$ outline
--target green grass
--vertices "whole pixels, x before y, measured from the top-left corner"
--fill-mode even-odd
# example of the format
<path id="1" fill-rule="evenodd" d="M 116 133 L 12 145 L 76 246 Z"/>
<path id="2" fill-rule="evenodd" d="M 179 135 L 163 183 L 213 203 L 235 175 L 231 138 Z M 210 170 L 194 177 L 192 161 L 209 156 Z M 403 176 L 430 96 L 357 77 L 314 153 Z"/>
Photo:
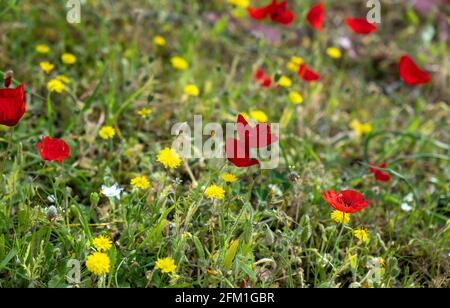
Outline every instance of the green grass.
<path id="1" fill-rule="evenodd" d="M 229 14 L 233 7 L 222 1 L 134 1 L 130 2 L 86 1 L 82 6 L 82 24 L 67 24 L 65 1 L 0 1 L 0 70 L 14 69 L 16 82 L 26 83 L 27 112 L 11 136 L 7 128 L 0 129 L 2 171 L 0 193 L 0 287 L 67 287 L 68 261 L 74 258 L 82 263 L 81 287 L 239 287 L 247 277 L 253 287 L 450 287 L 450 204 L 449 75 L 448 44 L 435 35 L 430 40 L 426 35 L 437 28 L 437 12 L 424 17 L 402 2 L 383 6 L 382 24 L 376 34 L 363 38 L 350 35 L 343 22 L 344 16 L 365 14 L 366 8 L 358 1 L 327 1 L 327 28 L 320 34 L 307 27 L 304 16 L 313 1 L 299 1 L 291 5 L 298 17 L 293 26 L 287 28 L 268 23 L 263 24 L 279 34 L 280 42 L 273 42 L 253 36 L 255 24 L 247 17 L 235 19 Z M 193 115 L 203 115 L 203 122 L 234 122 L 237 114 L 257 109 L 265 111 L 273 124 L 283 117 L 281 133 L 281 165 L 275 170 L 237 169 L 223 160 L 188 160 L 186 166 L 168 172 L 155 160 L 159 150 L 172 144 L 171 125 L 186 121 L 192 125 Z M 330 220 L 331 209 L 320 196 L 325 190 L 358 189 L 371 203 L 344 227 Z M 115 244 L 108 253 L 112 263 L 110 274 L 102 280 L 89 272 L 83 263 L 93 250 L 91 239 L 101 234 L 111 236 Z M 402 53 L 408 53 L 423 67 L 429 68 L 434 82 L 416 89 L 400 83 L 395 65 Z M 287 100 L 287 90 L 263 90 L 253 80 L 254 68 L 262 66 L 273 76 L 286 73 L 305 100 L 295 107 Z M 43 162 L 35 146 L 43 134 L 65 139 L 71 148 L 71 157 L 62 164 Z M 320 83 L 306 84 L 284 67 L 291 56 L 300 56 L 322 76 Z M 238 175 L 238 182 L 227 186 L 225 200 L 212 202 L 203 195 L 203 188 L 214 182 L 224 187 L 219 178 L 224 171 Z M 357 55 L 343 49 L 343 58 L 333 61 L 324 53 L 327 47 L 336 46 L 340 36 L 350 36 Z M 368 170 L 369 163 L 387 161 L 392 179 L 388 184 L 378 184 Z M 57 74 L 65 74 L 72 80 L 63 94 L 48 93 L 46 83 Z M 129 193 L 113 203 L 100 193 L 101 185 L 117 183 Z M 178 267 L 174 275 L 161 274 L 154 266 L 156 259 L 170 255 Z M 372 124 L 373 132 L 356 138 L 348 124 L 354 119 Z M 146 191 L 131 189 L 130 179 L 138 175 L 148 176 L 152 186 Z M 183 73 L 170 67 L 170 56 L 181 55 L 191 64 Z M 98 137 L 98 129 L 104 125 L 115 126 L 118 135 L 110 142 Z M 367 265 L 380 257 L 386 261 L 381 279 L 371 279 L 374 270 Z M 183 97 L 183 87 L 188 83 L 196 83 L 203 91 L 198 98 Z M 368 230 L 370 243 L 358 243 L 351 230 L 361 226 Z M 57 220 L 47 220 L 48 195 L 56 196 Z M 62 65 L 60 55 L 67 51 L 77 55 L 77 65 Z M 50 77 L 39 70 L 39 63 L 47 60 L 56 65 Z M 52 48 L 48 55 L 40 55 L 33 49 L 41 42 Z M 149 119 L 141 119 L 136 112 L 143 106 L 154 110 Z M 166 47 L 153 46 L 153 37 L 159 34 L 167 39 Z M 414 208 L 409 213 L 400 209 L 405 201 Z M 289 180 L 291 172 L 298 172 L 298 181 Z M 348 255 L 358 255 L 351 263 Z"/>

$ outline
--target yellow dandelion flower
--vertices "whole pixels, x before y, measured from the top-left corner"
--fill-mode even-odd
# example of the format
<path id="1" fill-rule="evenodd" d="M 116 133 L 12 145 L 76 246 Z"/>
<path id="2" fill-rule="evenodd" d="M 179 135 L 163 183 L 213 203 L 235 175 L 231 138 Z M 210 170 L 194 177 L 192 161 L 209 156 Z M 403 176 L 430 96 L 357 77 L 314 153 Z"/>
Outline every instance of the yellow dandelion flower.
<path id="1" fill-rule="evenodd" d="M 334 210 L 331 214 L 331 219 L 338 223 L 348 224 L 350 220 L 350 214 L 346 213 L 336 210 Z"/>
<path id="2" fill-rule="evenodd" d="M 54 65 L 47 61 L 45 62 L 40 62 L 40 64 L 39 64 L 41 69 L 44 73 L 48 74 L 54 69 Z"/>
<path id="3" fill-rule="evenodd" d="M 221 178 L 224 182 L 229 183 L 233 183 L 237 181 L 236 175 L 235 177 L 234 175 L 229 173 L 226 173 L 222 175 Z"/>
<path id="4" fill-rule="evenodd" d="M 144 190 L 149 188 L 150 187 L 150 183 L 147 177 L 143 176 L 140 176 L 133 178 L 130 183 L 133 188 L 137 188 L 142 189 Z"/>
<path id="5" fill-rule="evenodd" d="M 161 270 L 162 273 L 175 273 L 176 267 L 175 262 L 172 258 L 168 257 L 162 259 L 160 258 L 156 261 L 155 266 L 156 268 Z"/>
<path id="6" fill-rule="evenodd" d="M 188 69 L 189 65 L 189 64 L 184 58 L 177 56 L 171 58 L 171 63 L 174 68 L 178 70 L 184 70 Z"/>
<path id="7" fill-rule="evenodd" d="M 268 121 L 268 116 L 263 111 L 259 110 L 255 110 L 250 112 L 250 117 L 254 119 L 256 122 L 263 123 L 267 123 Z"/>
<path id="8" fill-rule="evenodd" d="M 86 266 L 88 270 L 98 276 L 109 273 L 111 266 L 110 258 L 107 254 L 100 252 L 94 252 L 94 253 L 88 256 L 86 260 Z"/>
<path id="9" fill-rule="evenodd" d="M 216 185 L 211 185 L 205 189 L 204 193 L 208 198 L 213 199 L 221 200 L 224 199 L 225 193 L 225 191 L 220 187 Z"/>
<path id="10" fill-rule="evenodd" d="M 368 234 L 366 230 L 360 227 L 354 230 L 353 231 L 353 235 L 361 241 L 367 243 L 369 242 L 369 239 Z"/>
<path id="11" fill-rule="evenodd" d="M 55 78 L 65 84 L 69 84 L 71 82 L 70 78 L 64 75 L 59 75 Z"/>
<path id="12" fill-rule="evenodd" d="M 93 240 L 93 246 L 100 252 L 105 252 L 112 248 L 112 242 L 110 238 L 102 235 L 100 235 Z"/>
<path id="13" fill-rule="evenodd" d="M 295 91 L 291 91 L 288 96 L 289 99 L 291 103 L 296 104 L 301 104 L 303 102 L 303 98 L 301 94 L 299 92 Z"/>
<path id="14" fill-rule="evenodd" d="M 115 136 L 116 132 L 114 128 L 111 126 L 103 126 L 99 131 L 99 135 L 102 139 L 106 140 L 111 139 Z"/>
<path id="15" fill-rule="evenodd" d="M 64 91 L 65 87 L 64 83 L 57 79 L 51 79 L 47 84 L 47 88 L 50 92 L 54 92 L 61 93 Z"/>
<path id="16" fill-rule="evenodd" d="M 334 59 L 338 59 L 342 57 L 342 53 L 341 53 L 340 49 L 339 49 L 335 47 L 331 47 L 327 48 L 326 52 L 329 57 Z"/>
<path id="17" fill-rule="evenodd" d="M 304 60 L 302 58 L 293 56 L 295 57 L 291 57 L 290 61 L 287 63 L 286 67 L 290 70 L 294 72 L 297 72 L 299 69 L 300 65 L 304 63 Z"/>
<path id="18" fill-rule="evenodd" d="M 145 118 L 149 116 L 152 112 L 152 109 L 150 108 L 144 107 L 137 111 L 138 115 L 139 115 L 143 118 Z"/>
<path id="19" fill-rule="evenodd" d="M 43 44 L 39 44 L 35 46 L 35 48 L 36 52 L 41 54 L 45 54 L 49 53 L 50 49 L 47 45 Z"/>
<path id="20" fill-rule="evenodd" d="M 166 41 L 165 38 L 159 35 L 158 35 L 154 37 L 153 42 L 155 45 L 160 46 L 161 46 L 161 47 L 166 45 Z"/>
<path id="21" fill-rule="evenodd" d="M 61 59 L 64 64 L 70 65 L 75 64 L 77 60 L 76 56 L 70 53 L 63 53 L 61 57 Z"/>
<path id="22" fill-rule="evenodd" d="M 357 136 L 368 134 L 372 131 L 372 125 L 371 127 L 370 123 L 361 123 L 357 120 L 353 120 L 350 124 L 350 126 L 353 130 Z"/>
<path id="23" fill-rule="evenodd" d="M 283 76 L 282 75 L 278 81 L 278 84 L 279 86 L 287 88 L 292 86 L 292 80 L 288 77 L 284 75 Z"/>
<path id="24" fill-rule="evenodd" d="M 168 148 L 163 148 L 165 149 L 161 150 L 157 156 L 157 161 L 163 164 L 164 168 L 169 169 L 174 169 L 180 166 L 182 161 L 179 155 L 172 149 Z"/>
<path id="25" fill-rule="evenodd" d="M 199 92 L 199 88 L 195 85 L 193 84 L 189 84 L 184 87 L 184 93 L 190 96 L 198 96 L 200 91 Z"/>
<path id="26" fill-rule="evenodd" d="M 229 3 L 238 7 L 245 8 L 247 8 L 249 6 L 250 2 L 249 0 L 228 0 L 228 4 Z"/>

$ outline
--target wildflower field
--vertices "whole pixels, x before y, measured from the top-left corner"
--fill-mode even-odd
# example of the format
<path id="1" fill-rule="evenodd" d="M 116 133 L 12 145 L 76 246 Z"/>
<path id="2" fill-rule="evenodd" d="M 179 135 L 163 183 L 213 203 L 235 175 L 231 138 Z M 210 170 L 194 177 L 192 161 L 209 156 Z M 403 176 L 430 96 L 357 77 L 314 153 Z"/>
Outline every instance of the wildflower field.
<path id="1" fill-rule="evenodd" d="M 375 0 L 321 1 L 230 0 L 37 1 L 0 0 L 0 225 L 0 287 L 91 287 L 124 288 L 132 287 L 225 288 L 363 288 L 450 287 L 450 28 L 450 3 L 446 0 L 381 1 L 378 14 Z M 200 116 L 203 128 L 209 123 L 236 124 L 236 134 L 215 144 L 224 157 L 207 157 L 203 147 L 220 133 L 202 130 L 198 142 L 194 142 L 194 128 Z M 268 167 L 252 150 L 270 149 L 275 163 Z M 173 142 L 181 139 L 192 145 L 192 156 L 185 156 Z M 192 137 L 173 133 L 176 123 L 191 127 Z M 371 8 L 378 22 L 368 22 Z"/>

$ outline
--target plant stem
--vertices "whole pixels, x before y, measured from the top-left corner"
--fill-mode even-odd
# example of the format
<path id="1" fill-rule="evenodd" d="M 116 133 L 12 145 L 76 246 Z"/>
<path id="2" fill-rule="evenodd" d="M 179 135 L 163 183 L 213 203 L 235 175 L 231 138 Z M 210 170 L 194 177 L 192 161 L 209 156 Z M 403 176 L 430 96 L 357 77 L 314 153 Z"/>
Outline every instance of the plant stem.
<path id="1" fill-rule="evenodd" d="M 9 158 L 10 150 L 12 143 L 14 128 L 13 126 L 9 131 L 9 134 L 7 147 L 2 160 L 0 163 L 0 186 L 4 187 L 3 186 L 3 175 L 5 166 L 8 159 Z"/>

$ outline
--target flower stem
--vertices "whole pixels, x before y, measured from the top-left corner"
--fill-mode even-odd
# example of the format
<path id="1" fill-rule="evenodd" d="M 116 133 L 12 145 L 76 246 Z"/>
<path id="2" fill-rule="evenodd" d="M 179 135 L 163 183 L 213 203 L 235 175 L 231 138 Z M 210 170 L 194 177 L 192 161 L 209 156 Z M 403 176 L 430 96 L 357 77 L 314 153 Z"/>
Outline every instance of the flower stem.
<path id="1" fill-rule="evenodd" d="M 7 148 L 4 154 L 4 156 L 1 162 L 0 163 L 0 186 L 3 187 L 3 174 L 7 159 L 8 160 L 13 139 L 14 127 L 13 127 L 9 129 L 9 134 Z"/>
<path id="2" fill-rule="evenodd" d="M 341 226 L 341 227 L 337 238 L 335 244 L 334 250 L 339 250 L 339 246 L 343 231 L 345 227 L 345 225 L 342 221 Z"/>
<path id="3" fill-rule="evenodd" d="M 53 119 L 52 108 L 50 92 L 47 97 L 46 103 L 47 105 L 47 116 L 48 126 L 49 136 L 52 136 L 53 134 Z"/>

